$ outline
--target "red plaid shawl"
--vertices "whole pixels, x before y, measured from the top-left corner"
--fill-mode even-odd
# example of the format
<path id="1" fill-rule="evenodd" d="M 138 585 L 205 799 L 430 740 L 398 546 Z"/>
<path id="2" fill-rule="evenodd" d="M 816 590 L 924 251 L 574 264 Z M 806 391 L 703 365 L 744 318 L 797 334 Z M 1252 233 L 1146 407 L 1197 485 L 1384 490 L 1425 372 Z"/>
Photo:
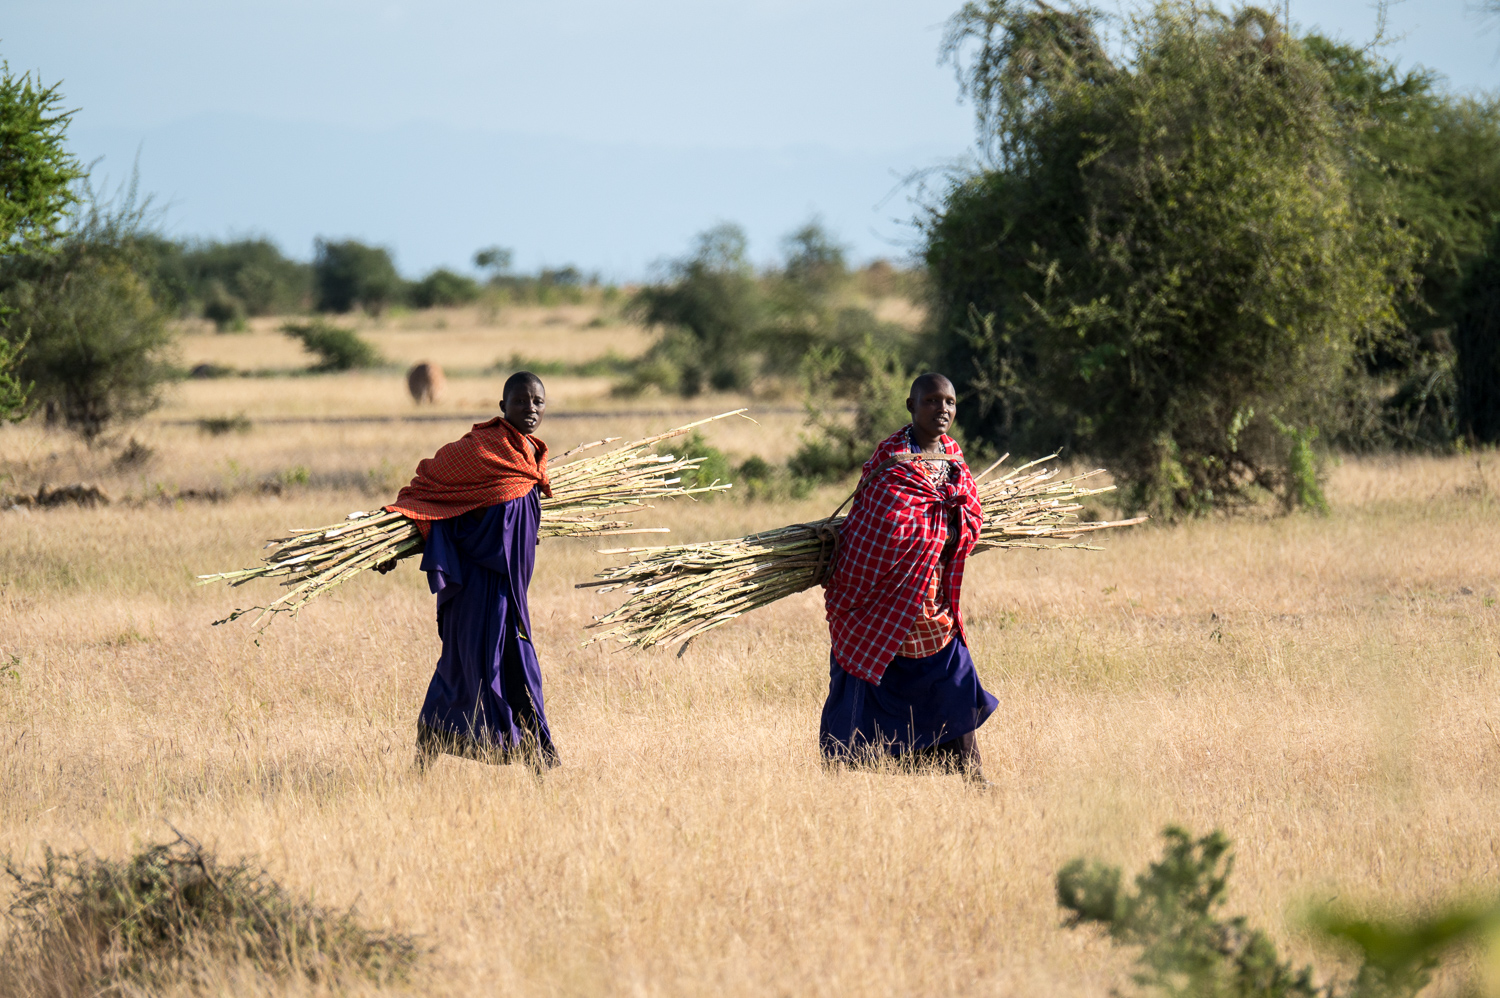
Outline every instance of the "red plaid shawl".
<path id="1" fill-rule="evenodd" d="M 546 469 L 547 447 L 540 439 L 527 435 L 500 417 L 476 425 L 460 439 L 441 447 L 433 457 L 420 461 L 413 480 L 399 492 L 396 501 L 384 508 L 400 513 L 415 521 L 425 539 L 430 532 L 430 521 L 449 518 L 521 497 L 538 485 L 549 498 L 551 491 Z"/>
<path id="2" fill-rule="evenodd" d="M 964 635 L 959 597 L 966 559 L 977 538 L 983 519 L 974 481 L 966 463 L 957 463 L 957 477 L 935 486 L 916 462 L 898 463 L 878 473 L 877 469 L 889 456 L 912 451 L 905 427 L 882 442 L 864 466 L 859 492 L 843 525 L 835 569 L 825 588 L 825 604 L 835 660 L 846 672 L 877 685 L 919 612 L 925 591 L 947 538 L 947 511 L 959 508 L 960 536 L 943 578 L 959 635 Z M 962 458 L 962 450 L 945 434 L 940 440 L 946 453 Z"/>

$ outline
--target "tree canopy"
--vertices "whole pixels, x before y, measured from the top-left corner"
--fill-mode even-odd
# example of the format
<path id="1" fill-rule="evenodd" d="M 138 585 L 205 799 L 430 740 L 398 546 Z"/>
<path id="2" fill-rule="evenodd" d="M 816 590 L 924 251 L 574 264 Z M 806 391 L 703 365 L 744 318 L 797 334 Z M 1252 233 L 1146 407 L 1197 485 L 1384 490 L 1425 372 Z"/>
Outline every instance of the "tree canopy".
<path id="1" fill-rule="evenodd" d="M 382 247 L 369 246 L 354 240 L 335 241 L 320 239 L 315 244 L 314 275 L 316 290 L 316 306 L 318 310 L 345 313 L 357 306 L 372 314 L 378 314 L 388 305 L 398 302 L 403 295 L 404 285 L 388 250 Z"/>
<path id="2" fill-rule="evenodd" d="M 1275 17 L 1252 6 L 1227 14 L 1210 7 L 1168 0 L 1121 24 L 1123 45 L 1114 52 L 1100 41 L 1100 13 L 1080 6 L 1057 8 L 1036 0 L 987 0 L 966 4 L 951 25 L 946 49 L 976 110 L 986 168 L 955 180 L 928 220 L 926 258 L 934 284 L 937 344 L 962 393 L 963 426 L 1008 450 L 1048 450 L 1065 444 L 1106 458 L 1128 486 L 1129 502 L 1167 516 L 1235 503 L 1269 491 L 1288 503 L 1319 502 L 1309 442 L 1338 423 L 1349 393 L 1348 373 L 1394 337 L 1419 252 L 1407 228 L 1393 225 L 1390 194 L 1361 187 L 1351 162 L 1350 121 L 1328 69 L 1306 43 L 1286 34 Z"/>
<path id="3" fill-rule="evenodd" d="M 64 146 L 65 134 L 73 112 L 61 110 L 64 102 L 56 85 L 45 86 L 30 73 L 13 75 L 8 64 L 0 61 L 0 255 L 26 255 L 45 251 L 61 233 L 69 211 L 79 201 L 73 184 L 85 174 L 77 160 Z"/>
<path id="4" fill-rule="evenodd" d="M 655 382 L 690 397 L 707 388 L 729 390 L 748 388 L 754 372 L 748 357 L 749 339 L 762 322 L 764 308 L 747 255 L 747 239 L 741 227 L 726 222 L 698 234 L 690 254 L 669 264 L 667 279 L 638 290 L 627 308 L 630 314 L 648 326 L 664 328 L 664 335 L 652 352 L 653 371 L 645 372 Z"/>

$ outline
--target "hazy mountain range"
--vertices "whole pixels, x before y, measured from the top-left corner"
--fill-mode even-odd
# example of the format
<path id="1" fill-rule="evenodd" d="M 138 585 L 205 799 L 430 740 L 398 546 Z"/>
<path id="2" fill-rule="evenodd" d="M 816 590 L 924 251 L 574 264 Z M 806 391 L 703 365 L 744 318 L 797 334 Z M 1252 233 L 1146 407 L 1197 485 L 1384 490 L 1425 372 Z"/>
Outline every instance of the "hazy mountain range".
<path id="1" fill-rule="evenodd" d="M 412 277 L 439 265 L 467 268 L 474 249 L 494 243 L 514 248 L 517 269 L 574 264 L 613 280 L 639 279 L 660 259 L 682 254 L 695 233 L 720 220 L 744 225 L 757 262 L 774 258 L 781 236 L 814 215 L 849 246 L 854 259 L 907 257 L 919 239 L 911 220 L 919 213 L 920 185 L 908 180 L 915 171 L 927 171 L 927 184 L 942 187 L 946 168 L 962 162 L 965 149 L 897 145 L 854 152 L 805 145 L 772 150 L 586 142 L 563 137 L 459 129 L 439 124 L 408 123 L 376 131 L 212 113 L 145 130 L 90 127 L 80 118 L 69 132 L 74 149 L 113 187 L 139 166 L 140 187 L 166 209 L 161 221 L 169 234 L 185 236 L 269 235 L 290 255 L 306 259 L 316 236 L 352 237 L 391 247 L 403 272 Z"/>

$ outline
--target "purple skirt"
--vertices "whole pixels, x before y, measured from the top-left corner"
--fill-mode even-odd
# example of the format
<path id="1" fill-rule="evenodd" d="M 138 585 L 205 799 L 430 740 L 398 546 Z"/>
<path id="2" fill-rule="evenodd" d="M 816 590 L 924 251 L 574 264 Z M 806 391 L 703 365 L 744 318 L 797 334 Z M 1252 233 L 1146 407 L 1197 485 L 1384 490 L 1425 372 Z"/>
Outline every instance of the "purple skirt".
<path id="1" fill-rule="evenodd" d="M 509 761 L 516 753 L 551 764 L 557 759 L 544 709 L 540 668 L 532 638 L 527 592 L 534 565 L 540 509 L 536 490 L 523 497 L 433 524 L 421 564 L 437 597 L 437 623 L 443 647 L 418 718 L 418 742 L 432 750 L 500 762 Z"/>
<path id="2" fill-rule="evenodd" d="M 823 754 L 831 759 L 878 753 L 897 757 L 956 739 L 979 728 L 998 707 L 998 700 L 982 688 L 966 645 L 957 636 L 942 651 L 924 658 L 893 657 L 878 686 L 844 672 L 830 653 L 831 677 L 828 697 L 821 716 L 820 743 Z"/>

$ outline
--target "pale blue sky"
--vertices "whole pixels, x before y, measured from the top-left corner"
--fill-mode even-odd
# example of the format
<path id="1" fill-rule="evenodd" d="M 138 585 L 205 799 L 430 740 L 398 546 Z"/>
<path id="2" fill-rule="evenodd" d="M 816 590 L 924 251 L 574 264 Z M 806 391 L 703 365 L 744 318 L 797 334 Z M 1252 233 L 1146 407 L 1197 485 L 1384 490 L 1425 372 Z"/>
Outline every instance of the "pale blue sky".
<path id="1" fill-rule="evenodd" d="M 700 0 L 528 2 L 465 0 L 6 0 L 0 48 L 13 70 L 34 69 L 63 84 L 70 105 L 81 108 L 73 129 L 77 151 L 110 177 L 124 177 L 138 151 L 142 185 L 170 204 L 166 227 L 181 235 L 269 234 L 293 255 L 306 257 L 314 235 L 353 236 L 391 246 L 408 275 L 442 264 L 464 266 L 475 247 L 496 242 L 514 247 L 520 267 L 574 263 L 618 279 L 639 277 L 653 261 L 681 252 L 694 232 L 724 218 L 745 224 L 757 259 L 770 259 L 782 234 L 816 213 L 862 258 L 908 253 L 916 236 L 908 223 L 916 208 L 899 178 L 962 157 L 973 139 L 969 109 L 957 103 L 952 71 L 936 63 L 942 27 L 959 0 Z M 1460 0 L 1408 0 L 1391 8 L 1392 55 L 1442 71 L 1458 91 L 1500 86 L 1500 34 Z M 1291 0 L 1293 21 L 1362 42 L 1373 33 L 1374 8 L 1358 0 Z"/>

